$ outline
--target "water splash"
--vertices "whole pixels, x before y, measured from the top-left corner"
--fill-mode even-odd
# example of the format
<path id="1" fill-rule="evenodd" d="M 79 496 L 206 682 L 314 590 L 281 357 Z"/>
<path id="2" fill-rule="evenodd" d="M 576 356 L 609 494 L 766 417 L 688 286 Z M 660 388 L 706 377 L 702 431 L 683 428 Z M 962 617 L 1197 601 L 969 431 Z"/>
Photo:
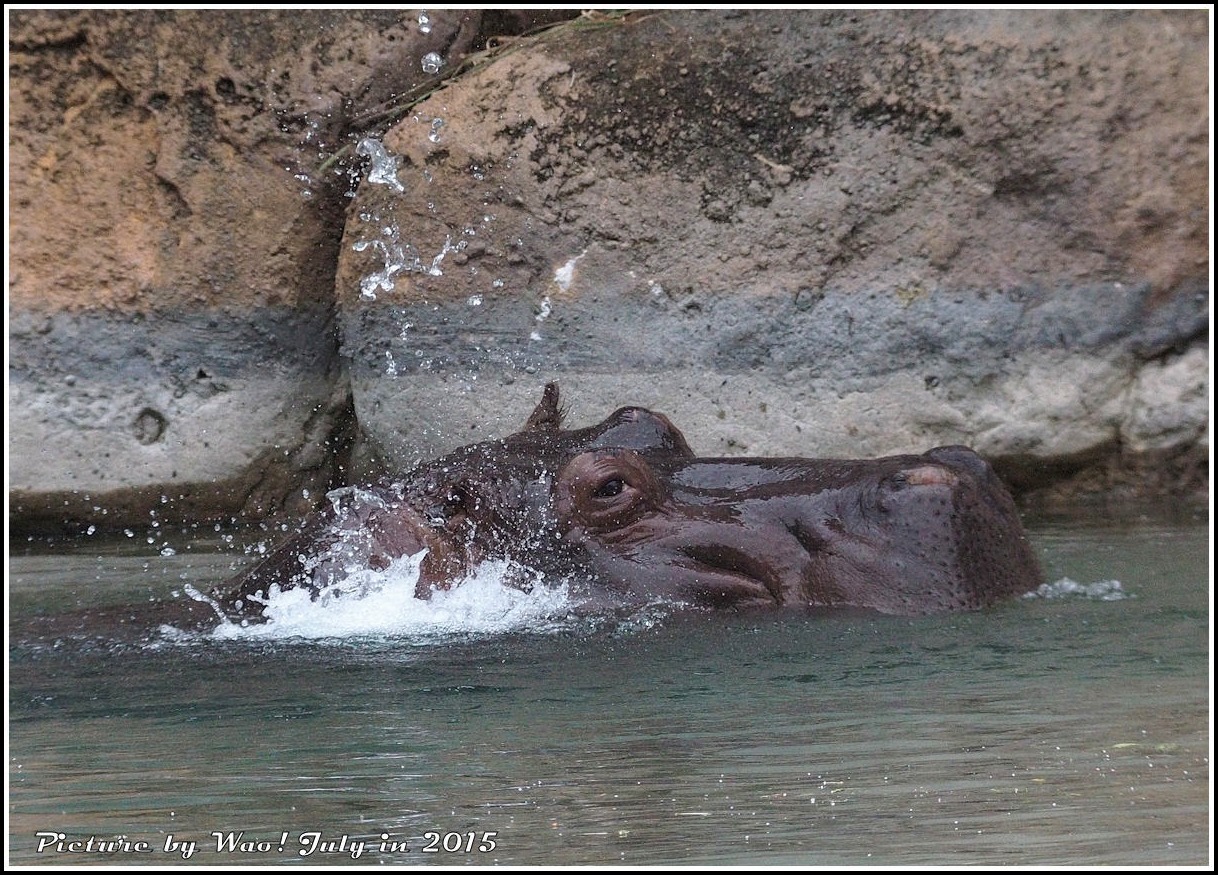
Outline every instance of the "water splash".
<path id="1" fill-rule="evenodd" d="M 271 640 L 295 638 L 317 639 L 374 636 L 430 638 L 470 634 L 500 634 L 514 631 L 559 632 L 576 623 L 567 584 L 545 585 L 540 576 L 508 561 L 483 562 L 467 579 L 447 591 L 436 591 L 428 601 L 413 597 L 425 551 L 398 559 L 384 570 L 358 569 L 341 581 L 325 588 L 315 600 L 306 589 L 274 590 L 264 605 L 265 624 L 224 623 L 212 633 L 212 638 L 228 640 Z M 522 579 L 530 585 L 519 586 Z"/>
<path id="2" fill-rule="evenodd" d="M 535 321 L 539 327 L 530 332 L 530 341 L 542 341 L 542 336 L 539 329 L 544 322 L 550 317 L 552 310 L 552 303 L 549 295 L 544 295 L 536 307 Z"/>
<path id="3" fill-rule="evenodd" d="M 382 268 L 363 277 L 360 281 L 361 298 L 365 300 L 376 300 L 377 291 L 392 291 L 395 287 L 394 276 L 400 273 L 424 273 L 433 277 L 443 276 L 442 263 L 449 253 L 462 251 L 468 247 L 468 241 L 461 240 L 454 244 L 450 235 L 446 235 L 445 241 L 440 250 L 432 259 L 429 266 L 425 266 L 417 250 L 412 244 L 401 242 L 399 229 L 395 225 L 385 227 L 382 231 L 384 239 L 360 240 L 352 244 L 353 251 L 362 252 L 372 249 L 382 257 Z"/>
<path id="4" fill-rule="evenodd" d="M 566 263 L 555 269 L 553 281 L 562 292 L 568 292 L 574 280 L 576 269 L 578 264 L 587 254 L 588 250 L 586 249 L 580 254 L 569 259 Z"/>
<path id="5" fill-rule="evenodd" d="M 447 235 L 445 241 L 441 250 L 432 260 L 431 266 L 425 271 L 431 276 L 436 277 L 444 275 L 440 266 L 447 254 L 466 248 L 466 241 L 460 241 L 455 247 L 452 243 L 451 236 Z"/>
<path id="6" fill-rule="evenodd" d="M 398 272 L 422 271 L 423 267 L 417 252 L 412 245 L 396 240 L 396 228 L 388 228 L 384 230 L 388 239 L 363 240 L 355 242 L 352 246 L 353 251 L 362 252 L 370 248 L 380 254 L 383 264 L 382 268 L 361 278 L 360 283 L 361 297 L 366 300 L 375 300 L 377 290 L 391 291 L 396 287 L 393 278 Z"/>
<path id="7" fill-rule="evenodd" d="M 1055 582 L 1042 584 L 1038 589 L 1025 595 L 1024 598 L 1056 599 L 1061 598 L 1081 598 L 1102 601 L 1113 601 L 1134 598 L 1133 594 L 1126 592 L 1118 580 L 1106 580 L 1085 584 L 1077 582 L 1069 578 L 1063 578 Z"/>
<path id="8" fill-rule="evenodd" d="M 401 182 L 397 179 L 397 157 L 392 155 L 386 150 L 381 142 L 371 138 L 364 138 L 357 144 L 357 154 L 370 159 L 369 169 L 366 177 L 369 183 L 388 185 L 399 193 L 404 193 L 405 189 Z"/>

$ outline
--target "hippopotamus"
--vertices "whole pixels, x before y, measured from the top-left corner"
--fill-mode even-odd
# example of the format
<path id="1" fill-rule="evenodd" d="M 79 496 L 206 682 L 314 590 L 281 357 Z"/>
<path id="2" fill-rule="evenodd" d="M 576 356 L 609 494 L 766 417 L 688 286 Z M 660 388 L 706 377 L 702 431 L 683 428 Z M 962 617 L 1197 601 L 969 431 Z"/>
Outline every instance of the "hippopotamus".
<path id="1" fill-rule="evenodd" d="M 719 608 L 864 608 L 902 616 L 978 609 L 1038 587 L 1043 577 L 1011 496 L 987 462 L 965 446 L 941 446 L 923 453 L 862 460 L 698 457 L 667 416 L 639 407 L 621 407 L 595 426 L 566 429 L 557 385 L 551 382 L 521 430 L 506 437 L 465 446 L 397 477 L 329 493 L 330 501 L 293 535 L 215 596 L 214 608 L 231 619 L 256 620 L 272 588 L 307 587 L 315 596 L 357 568 L 383 569 L 396 559 L 425 552 L 414 597 L 425 599 L 460 582 L 483 560 L 500 559 L 569 583 L 582 598 L 620 603 L 662 600 Z"/>

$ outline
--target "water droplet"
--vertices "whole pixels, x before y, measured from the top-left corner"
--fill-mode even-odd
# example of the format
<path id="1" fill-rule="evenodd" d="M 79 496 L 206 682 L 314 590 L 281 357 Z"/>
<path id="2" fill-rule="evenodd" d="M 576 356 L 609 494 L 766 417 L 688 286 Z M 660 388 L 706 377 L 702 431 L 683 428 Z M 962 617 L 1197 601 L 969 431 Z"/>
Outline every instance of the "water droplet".
<path id="1" fill-rule="evenodd" d="M 467 304 L 472 307 L 480 306 L 482 304 L 483 300 L 481 295 L 474 294 L 469 296 L 467 300 Z"/>
<path id="2" fill-rule="evenodd" d="M 428 52 L 421 60 L 422 69 L 424 73 L 430 75 L 438 73 L 444 62 L 440 55 L 434 52 Z"/>
<path id="3" fill-rule="evenodd" d="M 496 279 L 492 281 L 492 287 L 496 289 L 504 288 L 505 284 L 504 280 L 500 279 Z"/>
<path id="4" fill-rule="evenodd" d="M 424 34 L 430 33 L 432 28 L 431 24 L 431 20 L 429 16 L 425 11 L 421 10 L 418 16 L 418 23 L 419 31 Z"/>
<path id="5" fill-rule="evenodd" d="M 382 269 L 362 278 L 360 282 L 361 298 L 365 300 L 376 300 L 376 290 L 390 291 L 394 289 L 393 276 L 402 271 L 420 271 L 424 269 L 416 251 L 412 245 L 398 242 L 394 239 L 399 235 L 399 229 L 393 227 L 384 229 L 386 236 L 391 238 L 388 242 L 380 240 L 358 241 L 352 245 L 355 251 L 364 251 L 370 246 L 381 255 L 384 265 Z"/>
<path id="6" fill-rule="evenodd" d="M 570 287 L 574 279 L 576 267 L 579 261 L 587 255 L 586 248 L 581 254 L 570 259 L 563 265 L 555 270 L 554 281 L 562 291 L 567 291 Z"/>
<path id="7" fill-rule="evenodd" d="M 449 252 L 455 251 L 456 247 L 452 245 L 451 237 L 446 235 L 446 239 L 440 252 L 433 258 L 431 266 L 427 271 L 430 276 L 437 277 L 443 275 L 440 265 L 445 257 Z"/>
<path id="8" fill-rule="evenodd" d="M 357 144 L 357 154 L 370 158 L 367 180 L 371 183 L 389 185 L 400 193 L 404 191 L 404 187 L 397 179 L 397 158 L 390 154 L 379 141 L 371 138 L 364 138 Z"/>
<path id="9" fill-rule="evenodd" d="M 547 295 L 542 298 L 537 308 L 537 313 L 534 320 L 538 322 L 543 322 L 550 316 L 552 308 L 549 296 Z"/>
<path id="10" fill-rule="evenodd" d="M 441 139 L 440 134 L 440 129 L 444 124 L 444 120 L 441 118 L 433 118 L 428 136 L 428 140 L 433 143 L 439 143 Z"/>

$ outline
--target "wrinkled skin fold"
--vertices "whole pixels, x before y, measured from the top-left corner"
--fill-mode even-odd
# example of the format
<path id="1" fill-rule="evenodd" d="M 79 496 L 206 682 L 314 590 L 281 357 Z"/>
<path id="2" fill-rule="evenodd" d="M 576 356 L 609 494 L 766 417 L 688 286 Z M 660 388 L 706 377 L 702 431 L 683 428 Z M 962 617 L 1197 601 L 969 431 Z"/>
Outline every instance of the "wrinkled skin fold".
<path id="1" fill-rule="evenodd" d="M 556 383 L 549 385 L 521 432 L 461 448 L 394 481 L 331 492 L 329 505 L 233 584 L 214 594 L 217 609 L 231 619 L 257 620 L 270 587 L 307 587 L 316 594 L 355 567 L 385 568 L 396 558 L 425 551 L 416 598 L 457 584 L 483 559 L 504 559 L 569 581 L 587 600 L 625 603 L 663 598 L 716 607 L 800 606 L 857 607 L 904 615 L 976 609 L 1034 589 L 1043 577 L 1009 494 L 986 462 L 965 447 L 939 447 L 926 453 L 867 460 L 825 460 L 794 458 L 698 458 L 668 418 L 639 407 L 621 408 L 593 427 L 564 430 Z"/>

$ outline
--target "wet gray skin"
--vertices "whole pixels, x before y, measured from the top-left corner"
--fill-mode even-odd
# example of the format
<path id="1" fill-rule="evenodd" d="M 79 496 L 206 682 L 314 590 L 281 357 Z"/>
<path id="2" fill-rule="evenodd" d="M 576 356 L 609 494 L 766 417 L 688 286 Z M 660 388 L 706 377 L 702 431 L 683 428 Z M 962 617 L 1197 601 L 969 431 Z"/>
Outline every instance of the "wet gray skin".
<path id="1" fill-rule="evenodd" d="M 215 596 L 220 609 L 231 618 L 256 619 L 270 587 L 306 586 L 316 593 L 355 567 L 385 568 L 393 559 L 426 549 L 416 597 L 456 585 L 482 559 L 503 559 L 571 581 L 579 598 L 596 603 L 629 603 L 660 598 L 719 607 L 798 606 L 862 607 L 900 615 L 976 609 L 1034 589 L 1043 578 L 1010 496 L 986 462 L 965 447 L 941 447 L 925 453 L 868 460 L 697 458 L 668 418 L 640 408 L 622 408 L 590 428 L 564 430 L 556 385 L 551 383 L 521 433 L 469 446 L 420 466 L 396 481 L 332 492 L 331 504 L 257 565 Z"/>

